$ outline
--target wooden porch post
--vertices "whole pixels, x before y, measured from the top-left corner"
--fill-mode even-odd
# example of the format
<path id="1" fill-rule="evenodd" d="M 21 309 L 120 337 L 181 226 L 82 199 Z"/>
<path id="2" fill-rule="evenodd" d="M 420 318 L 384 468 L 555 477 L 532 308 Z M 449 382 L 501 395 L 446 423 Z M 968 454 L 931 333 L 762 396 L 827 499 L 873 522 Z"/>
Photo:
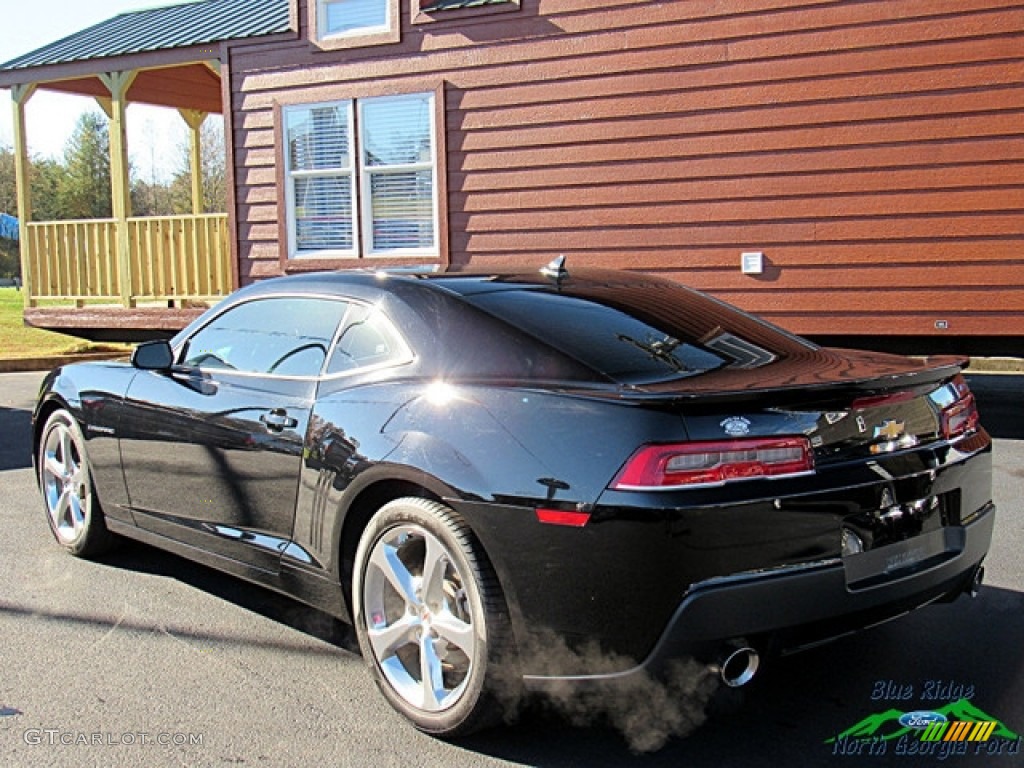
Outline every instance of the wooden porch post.
<path id="1" fill-rule="evenodd" d="M 190 128 L 190 162 L 191 172 L 192 206 L 193 214 L 197 215 L 205 213 L 203 188 L 202 163 L 201 127 L 206 118 L 208 113 L 197 110 L 187 109 L 178 109 L 179 113 Z"/>
<path id="2" fill-rule="evenodd" d="M 24 306 L 29 307 L 36 306 L 34 277 L 32 267 L 31 250 L 27 233 L 27 226 L 32 217 L 28 150 L 26 136 L 25 105 L 36 89 L 35 84 L 15 85 L 11 89 L 14 117 L 14 142 L 16 187 L 19 227 L 19 245 Z"/>
<path id="3" fill-rule="evenodd" d="M 128 172 L 126 125 L 127 92 L 136 76 L 137 71 L 117 71 L 98 75 L 111 94 L 108 115 L 110 119 L 109 136 L 111 166 L 112 214 L 116 222 L 120 297 L 124 306 L 135 307 L 132 288 L 128 218 L 131 214 L 130 187 Z M 108 104 L 105 99 L 99 102 L 106 108 Z"/>

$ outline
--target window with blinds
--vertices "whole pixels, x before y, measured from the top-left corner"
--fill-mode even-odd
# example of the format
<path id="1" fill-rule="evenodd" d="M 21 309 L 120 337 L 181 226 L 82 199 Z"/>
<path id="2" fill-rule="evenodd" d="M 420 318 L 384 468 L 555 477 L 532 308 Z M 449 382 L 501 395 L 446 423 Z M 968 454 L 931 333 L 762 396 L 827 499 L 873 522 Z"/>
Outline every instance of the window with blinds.
<path id="1" fill-rule="evenodd" d="M 321 37 L 349 35 L 370 33 L 389 28 L 389 4 L 387 0 L 320 0 L 319 11 L 321 21 L 319 32 Z"/>
<path id="2" fill-rule="evenodd" d="M 438 254 L 437 228 L 438 210 L 436 173 L 437 169 L 433 94 L 428 93 L 289 107 L 283 110 L 289 240 L 289 257 L 352 258 L 375 256 L 430 256 Z"/>
<path id="3" fill-rule="evenodd" d="M 434 145 L 433 136 L 433 96 L 425 93 L 400 97 L 369 99 L 360 102 L 364 236 L 371 254 L 399 251 L 423 251 L 435 249 Z"/>
<path id="4" fill-rule="evenodd" d="M 357 256 L 356 230 L 354 226 L 355 176 L 353 152 L 353 109 L 350 101 L 338 104 L 320 105 L 286 110 L 285 117 L 287 152 L 290 252 L 294 255 L 306 252 L 333 251 L 342 256 Z"/>

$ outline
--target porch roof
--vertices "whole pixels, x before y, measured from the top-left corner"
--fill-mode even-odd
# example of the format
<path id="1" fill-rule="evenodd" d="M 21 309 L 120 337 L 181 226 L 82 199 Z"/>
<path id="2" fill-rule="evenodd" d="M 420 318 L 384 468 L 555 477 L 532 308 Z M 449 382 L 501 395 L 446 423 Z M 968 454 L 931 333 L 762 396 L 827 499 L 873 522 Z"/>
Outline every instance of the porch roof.
<path id="1" fill-rule="evenodd" d="M 124 13 L 6 62 L 0 66 L 0 72 L 28 69 L 199 46 L 227 41 L 287 32 L 292 28 L 290 0 L 196 0 L 196 1 Z"/>

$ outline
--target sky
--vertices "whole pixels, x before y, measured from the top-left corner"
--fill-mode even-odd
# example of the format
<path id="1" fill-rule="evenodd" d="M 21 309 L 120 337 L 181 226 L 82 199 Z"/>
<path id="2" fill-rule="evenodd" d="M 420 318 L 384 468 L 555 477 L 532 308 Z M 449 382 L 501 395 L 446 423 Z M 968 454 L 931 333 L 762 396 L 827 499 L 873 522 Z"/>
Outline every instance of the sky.
<path id="1" fill-rule="evenodd" d="M 174 0 L 33 0 L 19 0 L 15 2 L 6 2 L 0 32 L 0 64 L 124 12 L 172 4 Z M 168 181 L 174 172 L 180 157 L 179 146 L 187 140 L 187 127 L 175 110 L 136 104 L 129 106 L 127 114 L 128 148 L 130 160 L 143 181 Z M 61 159 L 67 141 L 72 134 L 78 115 L 87 110 L 100 111 L 94 99 L 37 90 L 26 107 L 27 139 L 30 155 Z M 0 146 L 13 147 L 13 114 L 9 90 L 0 89 Z"/>

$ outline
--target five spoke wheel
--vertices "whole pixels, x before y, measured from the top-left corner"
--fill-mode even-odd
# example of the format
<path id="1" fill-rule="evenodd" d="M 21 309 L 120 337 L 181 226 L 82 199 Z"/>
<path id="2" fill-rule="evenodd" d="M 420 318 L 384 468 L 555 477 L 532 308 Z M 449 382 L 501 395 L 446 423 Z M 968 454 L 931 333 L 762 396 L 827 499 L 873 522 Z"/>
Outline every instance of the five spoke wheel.
<path id="1" fill-rule="evenodd" d="M 41 475 L 44 498 L 53 529 L 61 543 L 72 543 L 81 536 L 86 522 L 86 513 L 91 497 L 91 489 L 88 471 L 83 461 L 81 450 L 69 425 L 57 421 L 46 434 L 42 449 Z"/>
<path id="2" fill-rule="evenodd" d="M 109 548 L 114 539 L 107 529 L 97 501 L 82 433 L 69 411 L 61 409 L 53 412 L 46 421 L 38 448 L 37 463 L 40 484 L 50 527 L 58 542 L 73 554 L 81 556 L 93 556 L 101 553 Z"/>
<path id="3" fill-rule="evenodd" d="M 464 577 L 454 565 L 443 544 L 429 532 L 415 525 L 402 525 L 391 529 L 374 544 L 365 576 L 364 609 L 368 638 L 384 675 L 399 694 L 412 705 L 429 712 L 436 712 L 450 705 L 462 693 L 475 659 L 475 640 L 472 615 L 464 587 Z"/>
<path id="4" fill-rule="evenodd" d="M 439 503 L 415 497 L 393 501 L 380 509 L 363 532 L 357 552 L 353 582 L 354 617 L 361 648 L 383 694 L 395 708 L 425 732 L 450 737 L 486 726 L 503 713 L 496 696 L 501 665 L 513 656 L 507 610 L 496 578 L 472 531 L 454 511 Z M 504 675 L 502 697 L 507 706 L 515 703 L 518 680 L 514 674 Z"/>

